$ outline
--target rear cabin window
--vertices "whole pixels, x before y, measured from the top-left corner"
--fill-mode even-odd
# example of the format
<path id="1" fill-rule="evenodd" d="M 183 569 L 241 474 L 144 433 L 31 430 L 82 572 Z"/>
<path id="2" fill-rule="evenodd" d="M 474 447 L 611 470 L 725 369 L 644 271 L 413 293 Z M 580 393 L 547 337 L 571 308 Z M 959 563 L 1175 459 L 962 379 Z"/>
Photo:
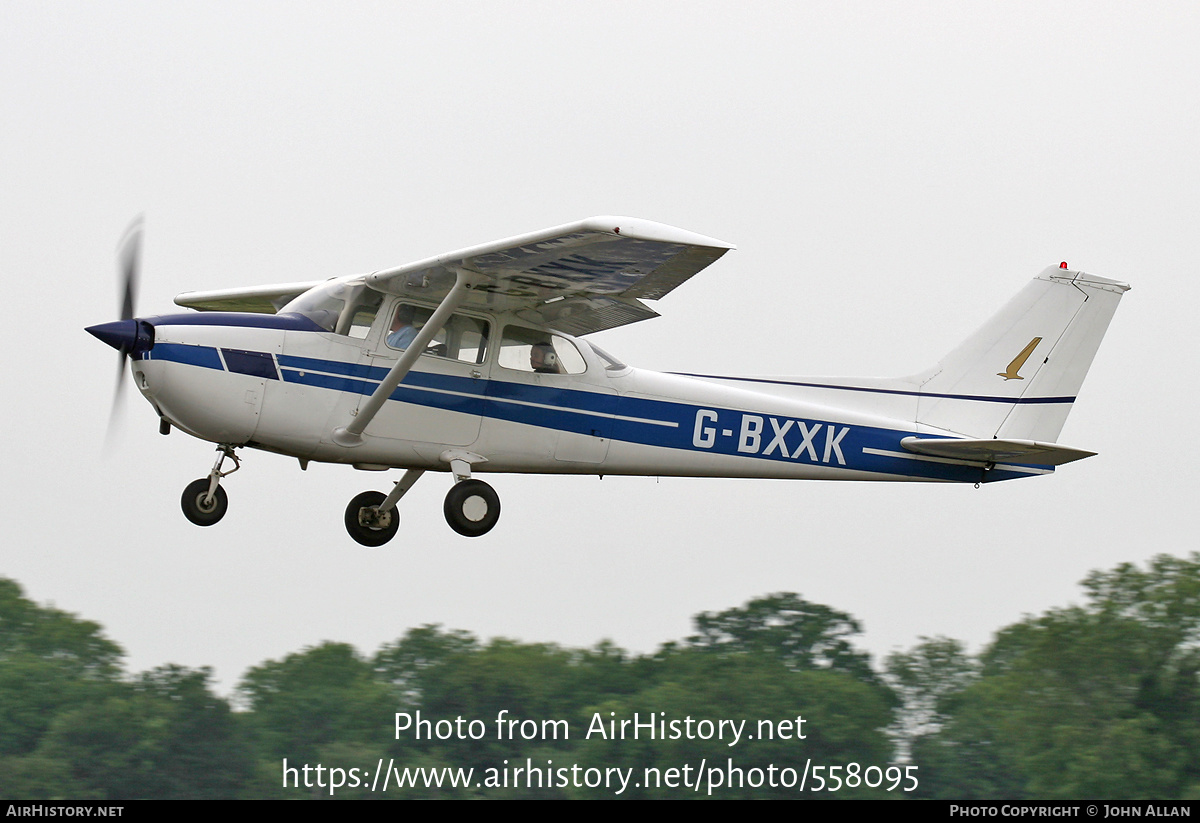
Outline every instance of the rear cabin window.
<path id="1" fill-rule="evenodd" d="M 565 337 L 540 330 L 510 325 L 504 329 L 499 356 L 499 363 L 502 367 L 518 371 L 553 374 L 580 374 L 586 372 L 586 362 L 573 343 Z"/>

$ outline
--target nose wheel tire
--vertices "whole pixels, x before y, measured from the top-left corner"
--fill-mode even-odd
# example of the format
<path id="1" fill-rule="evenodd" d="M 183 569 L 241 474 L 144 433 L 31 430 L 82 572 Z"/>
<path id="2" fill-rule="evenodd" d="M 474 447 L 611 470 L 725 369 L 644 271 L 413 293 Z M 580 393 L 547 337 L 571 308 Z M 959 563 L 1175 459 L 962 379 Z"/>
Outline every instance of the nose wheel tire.
<path id="1" fill-rule="evenodd" d="M 498 495 L 491 486 L 477 479 L 468 479 L 456 483 L 450 490 L 445 499 L 444 512 L 447 522 L 454 531 L 466 537 L 477 537 L 487 533 L 497 524 L 500 514 L 500 503 Z"/>
<path id="2" fill-rule="evenodd" d="M 192 482 L 185 488 L 181 500 L 182 511 L 187 519 L 197 526 L 210 526 L 220 521 L 226 513 L 228 506 L 228 499 L 225 490 L 218 485 L 211 498 L 206 503 L 210 482 L 209 478 L 202 478 Z"/>
<path id="3" fill-rule="evenodd" d="M 394 507 L 388 512 L 380 513 L 377 508 L 386 500 L 386 495 L 377 491 L 367 491 L 358 495 L 351 500 L 345 512 L 345 525 L 348 533 L 354 540 L 364 546 L 375 547 L 382 546 L 392 539 L 397 532 L 400 522 L 399 511 Z"/>

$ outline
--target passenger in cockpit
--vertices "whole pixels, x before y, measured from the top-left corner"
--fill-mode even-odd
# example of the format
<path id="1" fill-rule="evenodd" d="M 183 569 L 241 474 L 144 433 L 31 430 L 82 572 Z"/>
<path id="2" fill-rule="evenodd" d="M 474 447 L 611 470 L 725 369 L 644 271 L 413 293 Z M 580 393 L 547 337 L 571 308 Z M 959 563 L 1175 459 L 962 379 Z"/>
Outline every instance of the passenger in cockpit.
<path id="1" fill-rule="evenodd" d="M 548 342 L 542 342 L 532 345 L 530 355 L 530 363 L 532 370 L 536 373 L 562 374 L 558 356 L 552 344 Z"/>

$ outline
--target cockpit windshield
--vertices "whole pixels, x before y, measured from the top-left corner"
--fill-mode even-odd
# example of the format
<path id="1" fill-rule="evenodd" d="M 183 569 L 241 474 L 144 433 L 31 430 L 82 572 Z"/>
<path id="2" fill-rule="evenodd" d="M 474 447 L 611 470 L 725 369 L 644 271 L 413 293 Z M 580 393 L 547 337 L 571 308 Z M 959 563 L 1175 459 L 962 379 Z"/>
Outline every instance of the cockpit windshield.
<path id="1" fill-rule="evenodd" d="M 296 298 L 282 308 L 279 313 L 293 313 L 303 315 L 327 331 L 358 338 L 365 338 L 382 302 L 383 294 L 367 286 L 362 278 L 350 281 L 334 280 L 309 290 Z"/>

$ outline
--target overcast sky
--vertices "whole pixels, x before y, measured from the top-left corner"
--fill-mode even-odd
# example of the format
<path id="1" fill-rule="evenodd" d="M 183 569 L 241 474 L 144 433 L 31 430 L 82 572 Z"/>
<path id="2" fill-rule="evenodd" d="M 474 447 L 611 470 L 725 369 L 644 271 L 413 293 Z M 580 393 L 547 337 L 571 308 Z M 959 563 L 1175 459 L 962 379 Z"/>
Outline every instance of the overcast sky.
<path id="1" fill-rule="evenodd" d="M 0 8 L 0 257 L 7 297 L 0 573 L 20 581 L 29 596 L 100 622 L 137 671 L 167 662 L 213 666 L 226 693 L 250 666 L 325 640 L 347 641 L 368 653 L 421 623 L 582 647 L 606 638 L 640 652 L 689 633 L 691 616 L 783 590 L 850 612 L 865 626 L 863 644 L 878 656 L 941 633 L 978 645 L 1023 614 L 1079 601 L 1078 581 L 1090 570 L 1194 548 L 1198 452 L 1190 427 L 1197 398 L 1197 228 L 1200 224 L 1200 12 L 1194 3 L 748 3 L 740 2 L 52 3 L 6 0 Z M 663 318 L 596 335 L 596 342 L 636 367 L 723 373 L 903 375 L 931 365 L 1044 267 L 1058 263 L 1131 283 L 1060 440 L 1100 454 L 1045 477 L 987 487 L 685 479 L 492 476 L 504 513 L 494 532 L 474 541 L 452 533 L 440 512 L 450 477 L 428 473 L 404 500 L 400 535 L 384 549 L 363 549 L 345 535 L 341 516 L 353 494 L 387 487 L 387 476 L 250 452 L 226 483 L 231 507 L 221 524 L 200 530 L 181 516 L 180 491 L 211 468 L 214 447 L 178 432 L 161 438 L 152 408 L 130 390 L 114 450 L 103 449 L 117 356 L 82 329 L 118 317 L 114 250 L 121 233 L 139 212 L 147 223 L 140 314 L 163 313 L 180 291 L 313 279 L 378 269 L 596 214 L 628 214 L 736 242 L 736 250 L 655 305 Z"/>

